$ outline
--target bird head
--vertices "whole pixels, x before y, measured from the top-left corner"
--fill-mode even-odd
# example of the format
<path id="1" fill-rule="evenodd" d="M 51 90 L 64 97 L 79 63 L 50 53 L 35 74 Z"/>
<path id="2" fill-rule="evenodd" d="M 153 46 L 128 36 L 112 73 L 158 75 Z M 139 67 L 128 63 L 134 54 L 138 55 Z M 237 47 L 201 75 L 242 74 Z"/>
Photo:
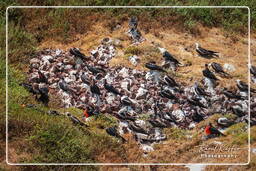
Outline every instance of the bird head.
<path id="1" fill-rule="evenodd" d="M 158 47 L 159 51 L 163 54 L 166 50 L 165 48 Z"/>
<path id="2" fill-rule="evenodd" d="M 205 64 L 205 68 L 208 68 L 208 64 Z"/>
<path id="3" fill-rule="evenodd" d="M 200 45 L 198 44 L 200 43 L 195 43 L 196 49 L 198 49 Z"/>

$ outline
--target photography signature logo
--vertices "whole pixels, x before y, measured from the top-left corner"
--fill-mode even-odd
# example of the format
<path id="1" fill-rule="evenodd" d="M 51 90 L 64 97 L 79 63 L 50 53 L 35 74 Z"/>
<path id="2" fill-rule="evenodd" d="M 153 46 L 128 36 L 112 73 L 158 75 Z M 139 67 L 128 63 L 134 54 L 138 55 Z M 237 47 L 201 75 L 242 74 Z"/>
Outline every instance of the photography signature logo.
<path id="1" fill-rule="evenodd" d="M 209 144 L 205 145 L 199 145 L 199 153 L 201 158 L 237 158 L 238 156 L 238 152 L 242 150 L 242 148 L 239 148 L 234 145 L 215 144 L 214 144 Z"/>

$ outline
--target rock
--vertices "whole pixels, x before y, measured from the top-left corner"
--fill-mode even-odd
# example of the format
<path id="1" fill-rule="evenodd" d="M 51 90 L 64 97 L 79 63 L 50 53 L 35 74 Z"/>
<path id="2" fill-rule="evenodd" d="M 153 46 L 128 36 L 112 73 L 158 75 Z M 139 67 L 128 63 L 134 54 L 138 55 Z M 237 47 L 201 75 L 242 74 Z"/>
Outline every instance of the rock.
<path id="1" fill-rule="evenodd" d="M 121 40 L 117 39 L 114 39 L 113 41 L 113 45 L 118 46 L 122 45 L 121 44 Z"/>

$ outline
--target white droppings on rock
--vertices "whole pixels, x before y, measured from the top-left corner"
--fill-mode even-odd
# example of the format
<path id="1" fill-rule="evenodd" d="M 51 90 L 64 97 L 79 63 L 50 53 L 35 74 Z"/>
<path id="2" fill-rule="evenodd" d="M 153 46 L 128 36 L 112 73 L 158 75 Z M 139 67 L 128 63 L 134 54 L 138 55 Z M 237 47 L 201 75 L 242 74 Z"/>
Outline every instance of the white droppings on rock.
<path id="1" fill-rule="evenodd" d="M 190 171 L 203 171 L 205 169 L 206 165 L 186 165 L 184 166 L 190 169 Z"/>
<path id="2" fill-rule="evenodd" d="M 121 77 L 125 77 L 124 78 L 129 76 L 128 71 L 128 69 L 124 67 L 125 68 L 123 68 L 119 71 L 119 75 L 120 74 L 123 76 Z"/>
<path id="3" fill-rule="evenodd" d="M 153 147 L 149 145 L 145 144 L 141 144 L 141 149 L 145 152 L 150 152 L 154 151 Z"/>
<path id="4" fill-rule="evenodd" d="M 112 94 L 114 93 L 107 93 L 106 100 L 108 104 L 113 104 L 113 103 L 115 100 L 115 95 Z"/>
<path id="5" fill-rule="evenodd" d="M 138 56 L 137 55 L 133 55 L 129 57 L 129 61 L 135 66 L 137 66 L 137 64 L 138 64 L 140 60 Z"/>
<path id="6" fill-rule="evenodd" d="M 191 129 L 195 128 L 196 126 L 196 124 L 192 122 L 190 123 L 188 128 Z"/>
<path id="7" fill-rule="evenodd" d="M 224 69 L 225 70 L 230 72 L 234 72 L 236 70 L 234 66 L 235 65 L 225 63 L 223 67 Z"/>
<path id="8" fill-rule="evenodd" d="M 176 119 L 177 122 L 181 122 L 185 119 L 185 115 L 183 111 L 180 109 L 176 109 L 178 110 L 174 110 L 172 113 L 172 115 L 174 115 Z"/>

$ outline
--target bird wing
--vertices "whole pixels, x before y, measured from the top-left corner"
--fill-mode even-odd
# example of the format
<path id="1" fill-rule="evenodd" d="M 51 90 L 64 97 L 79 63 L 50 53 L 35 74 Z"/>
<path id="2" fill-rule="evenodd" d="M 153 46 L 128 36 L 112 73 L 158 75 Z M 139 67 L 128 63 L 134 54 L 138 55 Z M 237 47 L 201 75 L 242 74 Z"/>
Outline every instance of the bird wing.
<path id="1" fill-rule="evenodd" d="M 212 68 L 217 72 L 224 72 L 224 71 L 221 65 L 218 63 L 213 62 L 212 64 Z"/>
<path id="2" fill-rule="evenodd" d="M 213 127 L 211 127 L 210 130 L 212 134 L 225 135 L 222 133 L 217 129 Z"/>
<path id="3" fill-rule="evenodd" d="M 209 54 L 220 53 L 218 52 L 217 52 L 205 49 L 201 47 L 199 47 L 199 50 L 204 54 Z"/>

